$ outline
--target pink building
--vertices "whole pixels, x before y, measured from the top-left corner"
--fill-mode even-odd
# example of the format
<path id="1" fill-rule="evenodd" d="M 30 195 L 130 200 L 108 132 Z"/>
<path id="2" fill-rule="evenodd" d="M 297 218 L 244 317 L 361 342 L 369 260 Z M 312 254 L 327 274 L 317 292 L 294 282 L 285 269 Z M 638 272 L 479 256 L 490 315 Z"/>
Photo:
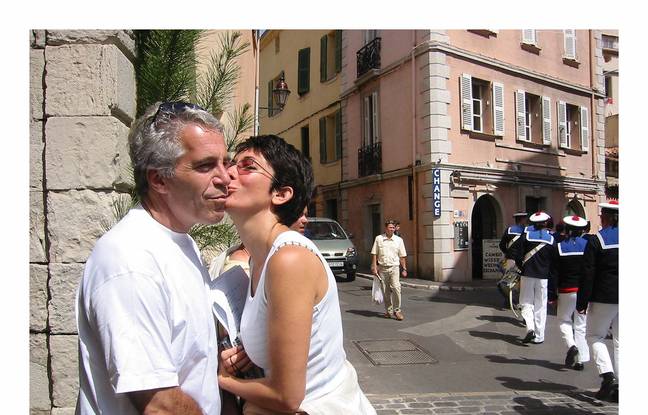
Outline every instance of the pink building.
<path id="1" fill-rule="evenodd" d="M 605 94 L 600 30 L 354 30 L 342 32 L 343 61 L 341 76 L 342 137 L 341 181 L 339 185 L 339 219 L 354 236 L 362 264 L 367 264 L 373 237 L 382 231 L 384 219 L 399 219 L 409 256 L 408 262 L 418 277 L 439 281 L 465 281 L 478 278 L 495 278 L 493 267 L 500 254 L 493 246 L 517 211 L 545 210 L 558 221 L 565 215 L 575 213 L 592 220 L 592 230 L 598 228 L 597 203 L 604 198 L 605 172 Z"/>

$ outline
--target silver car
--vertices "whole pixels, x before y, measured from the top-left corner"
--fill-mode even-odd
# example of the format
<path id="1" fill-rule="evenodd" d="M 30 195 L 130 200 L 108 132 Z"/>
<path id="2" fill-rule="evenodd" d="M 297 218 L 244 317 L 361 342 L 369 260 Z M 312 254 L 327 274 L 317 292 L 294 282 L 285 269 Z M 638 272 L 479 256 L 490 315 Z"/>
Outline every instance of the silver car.
<path id="1" fill-rule="evenodd" d="M 304 234 L 313 241 L 327 261 L 329 266 L 334 274 L 345 274 L 347 281 L 352 281 L 355 279 L 358 262 L 357 252 L 353 244 L 350 239 L 352 235 L 345 232 L 338 222 L 328 218 L 312 217 L 308 219 Z"/>

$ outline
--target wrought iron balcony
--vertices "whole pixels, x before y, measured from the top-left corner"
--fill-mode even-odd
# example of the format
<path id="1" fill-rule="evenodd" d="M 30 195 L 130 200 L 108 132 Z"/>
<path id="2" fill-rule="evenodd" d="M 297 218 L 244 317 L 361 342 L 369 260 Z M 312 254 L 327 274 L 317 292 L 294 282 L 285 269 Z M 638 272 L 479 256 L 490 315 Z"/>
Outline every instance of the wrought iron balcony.
<path id="1" fill-rule="evenodd" d="M 382 164 L 381 162 L 382 158 L 381 143 L 380 142 L 362 147 L 358 149 L 358 173 L 359 177 L 366 176 L 382 172 Z"/>
<path id="2" fill-rule="evenodd" d="M 371 69 L 379 69 L 381 64 L 380 58 L 381 38 L 377 37 L 357 51 L 357 77 L 359 77 Z"/>

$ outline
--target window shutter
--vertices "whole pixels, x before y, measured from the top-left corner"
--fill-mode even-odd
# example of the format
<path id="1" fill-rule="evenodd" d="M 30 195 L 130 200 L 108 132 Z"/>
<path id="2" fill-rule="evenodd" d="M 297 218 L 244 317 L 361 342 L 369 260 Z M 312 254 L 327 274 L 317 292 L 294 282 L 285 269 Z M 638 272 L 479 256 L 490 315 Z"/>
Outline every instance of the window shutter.
<path id="1" fill-rule="evenodd" d="M 326 117 L 319 118 L 319 125 L 320 147 L 320 163 L 327 163 L 327 157 L 326 134 Z"/>
<path id="2" fill-rule="evenodd" d="M 363 145 L 368 145 L 371 143 L 371 139 L 370 135 L 371 131 L 370 126 L 370 119 L 371 115 L 370 108 L 371 108 L 370 103 L 370 97 L 365 95 L 364 100 L 364 109 L 363 114 L 364 120 L 363 118 L 364 123 L 363 138 Z"/>
<path id="3" fill-rule="evenodd" d="M 564 38 L 565 58 L 572 59 L 576 59 L 576 35 L 574 29 L 565 29 L 564 32 Z"/>
<path id="4" fill-rule="evenodd" d="M 503 84 L 494 82 L 493 85 L 492 98 L 493 104 L 494 134 L 500 136 L 504 136 L 504 88 Z"/>
<path id="5" fill-rule="evenodd" d="M 536 30 L 530 29 L 525 29 L 523 30 L 522 31 L 522 43 L 534 45 L 536 45 Z"/>
<path id="6" fill-rule="evenodd" d="M 299 50 L 298 55 L 298 94 L 303 95 L 309 91 L 310 65 L 310 48 L 307 48 Z"/>
<path id="7" fill-rule="evenodd" d="M 462 113 L 462 128 L 466 130 L 473 130 L 473 113 L 472 90 L 472 80 L 471 75 L 467 74 L 462 74 L 460 80 L 461 93 L 462 105 L 461 109 Z"/>
<path id="8" fill-rule="evenodd" d="M 580 107 L 580 115 L 581 137 L 581 147 L 582 151 L 589 151 L 589 130 L 590 130 L 589 126 L 590 124 L 588 114 L 588 107 Z"/>
<path id="9" fill-rule="evenodd" d="M 327 35 L 323 35 L 320 41 L 320 81 L 323 82 L 327 80 Z"/>
<path id="10" fill-rule="evenodd" d="M 558 120 L 559 142 L 559 147 L 567 147 L 567 130 L 566 132 L 567 124 L 566 103 L 562 101 L 558 101 Z"/>
<path id="11" fill-rule="evenodd" d="M 551 145 L 551 98 L 542 96 L 542 101 L 543 126 L 543 144 L 547 145 Z"/>
<path id="12" fill-rule="evenodd" d="M 341 72 L 342 56 L 342 30 L 336 30 L 335 35 L 335 42 L 336 40 L 335 49 L 335 72 L 337 73 Z"/>
<path id="13" fill-rule="evenodd" d="M 375 90 L 372 94 L 372 100 L 371 104 L 372 114 L 372 129 L 373 135 L 372 139 L 374 144 L 380 141 L 379 130 L 379 111 L 378 94 Z"/>
<path id="14" fill-rule="evenodd" d="M 267 108 L 268 106 L 268 113 L 270 117 L 274 114 L 273 109 L 273 86 L 273 80 L 268 81 L 268 103 Z"/>
<path id="15" fill-rule="evenodd" d="M 335 114 L 335 144 L 336 160 L 339 160 L 342 156 L 342 119 L 340 109 Z"/>
<path id="16" fill-rule="evenodd" d="M 525 99 L 525 91 L 521 90 L 517 90 L 515 95 L 516 101 L 516 125 L 517 127 L 516 131 L 517 135 L 517 140 L 524 141 L 529 141 L 526 135 L 526 122 Z"/>

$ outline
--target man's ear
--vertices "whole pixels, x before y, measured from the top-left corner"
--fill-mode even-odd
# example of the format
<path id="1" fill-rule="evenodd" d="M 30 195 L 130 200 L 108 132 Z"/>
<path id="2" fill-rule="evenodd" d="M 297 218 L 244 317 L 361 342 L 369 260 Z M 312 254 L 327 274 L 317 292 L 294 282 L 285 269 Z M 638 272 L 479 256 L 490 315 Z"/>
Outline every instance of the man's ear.
<path id="1" fill-rule="evenodd" d="M 293 195 L 293 188 L 289 186 L 283 186 L 277 190 L 273 191 L 272 202 L 275 205 L 281 205 L 286 203 L 292 199 Z"/>
<path id="2" fill-rule="evenodd" d="M 168 192 L 167 179 L 160 174 L 159 170 L 155 169 L 148 169 L 146 175 L 148 184 L 150 189 L 160 194 L 164 194 Z"/>

